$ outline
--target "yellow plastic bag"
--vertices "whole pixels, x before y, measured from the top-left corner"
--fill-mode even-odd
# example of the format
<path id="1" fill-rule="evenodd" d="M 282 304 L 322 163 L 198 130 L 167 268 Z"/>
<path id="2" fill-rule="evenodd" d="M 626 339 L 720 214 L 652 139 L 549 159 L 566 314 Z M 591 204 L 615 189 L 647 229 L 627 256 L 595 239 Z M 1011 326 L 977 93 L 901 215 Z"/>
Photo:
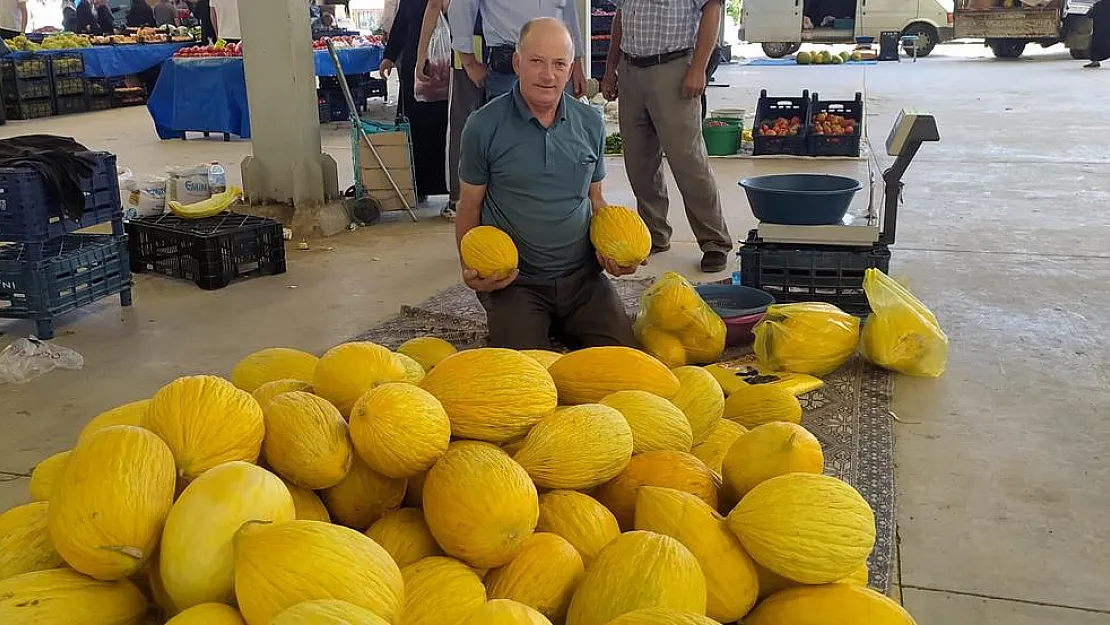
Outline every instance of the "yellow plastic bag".
<path id="1" fill-rule="evenodd" d="M 864 280 L 864 287 L 872 312 L 863 329 L 861 340 L 861 351 L 865 358 L 876 365 L 905 375 L 935 378 L 941 376 L 946 370 L 949 341 L 932 312 L 904 287 L 878 269 L 867 269 Z"/>
<path id="2" fill-rule="evenodd" d="M 768 308 L 766 316 L 752 329 L 755 336 L 754 351 L 760 363 L 774 371 L 801 373 L 821 377 L 833 372 L 851 358 L 857 349 L 860 333 L 860 320 L 828 303 L 799 303 L 797 304 L 775 305 Z"/>
<path id="3" fill-rule="evenodd" d="M 758 359 L 753 353 L 737 359 L 710 365 L 704 367 L 719 383 L 726 396 L 739 392 L 750 386 L 773 386 L 782 388 L 797 396 L 821 389 L 824 385 L 823 381 L 810 375 L 784 372 L 777 372 L 758 364 Z"/>
<path id="4" fill-rule="evenodd" d="M 642 348 L 671 368 L 692 364 L 708 364 L 719 360 L 725 348 L 726 327 L 721 319 L 704 301 L 689 282 L 678 273 L 668 272 L 654 284 L 645 291 L 641 298 L 641 309 L 633 328 Z"/>

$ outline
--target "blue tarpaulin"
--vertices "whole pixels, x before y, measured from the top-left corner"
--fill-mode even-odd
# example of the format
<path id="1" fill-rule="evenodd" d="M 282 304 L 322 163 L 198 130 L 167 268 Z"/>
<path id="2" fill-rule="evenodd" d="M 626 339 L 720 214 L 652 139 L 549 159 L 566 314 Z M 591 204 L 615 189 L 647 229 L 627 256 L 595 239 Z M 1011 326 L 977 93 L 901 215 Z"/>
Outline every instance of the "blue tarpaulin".
<path id="1" fill-rule="evenodd" d="M 336 52 L 344 71 L 346 75 L 370 73 L 377 70 L 383 58 L 384 49 L 377 46 L 370 46 L 358 48 L 338 48 Z M 317 76 L 336 76 L 336 70 L 330 56 L 326 50 L 314 52 L 315 72 Z"/>
<path id="2" fill-rule="evenodd" d="M 101 78 L 125 76 L 138 73 L 159 65 L 169 58 L 179 49 L 190 44 L 182 43 L 166 43 L 164 44 L 146 44 L 95 46 L 86 48 L 59 50 L 47 50 L 35 52 L 13 52 L 10 58 L 28 58 L 38 55 L 52 56 L 54 55 L 79 53 L 84 57 L 85 76 L 89 78 Z"/>

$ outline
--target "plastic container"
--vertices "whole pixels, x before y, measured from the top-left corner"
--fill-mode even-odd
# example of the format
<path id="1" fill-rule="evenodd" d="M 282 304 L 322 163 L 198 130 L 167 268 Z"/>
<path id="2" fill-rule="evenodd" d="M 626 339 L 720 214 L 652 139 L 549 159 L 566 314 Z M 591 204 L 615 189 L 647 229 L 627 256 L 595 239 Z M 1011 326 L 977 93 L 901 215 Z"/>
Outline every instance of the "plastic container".
<path id="1" fill-rule="evenodd" d="M 80 53 L 58 53 L 50 56 L 51 75 L 56 78 L 70 76 L 83 77 L 85 71 L 84 56 Z"/>
<path id="2" fill-rule="evenodd" d="M 722 284 L 697 285 L 696 290 L 706 302 L 724 322 L 726 326 L 726 346 L 734 346 L 748 343 L 753 340 L 752 329 L 765 314 L 768 306 L 775 303 L 774 297 L 767 293 L 751 287 Z"/>
<path id="3" fill-rule="evenodd" d="M 711 156 L 723 156 L 734 155 L 739 151 L 742 132 L 742 123 L 736 120 L 710 118 L 703 121 L 702 130 L 707 152 Z"/>
<path id="4" fill-rule="evenodd" d="M 50 57 L 34 57 L 17 59 L 7 58 L 0 59 L 0 74 L 3 78 L 6 88 L 10 80 L 17 79 L 40 78 L 50 78 Z"/>
<path id="5" fill-rule="evenodd" d="M 54 105 L 54 111 L 56 115 L 64 115 L 80 113 L 84 113 L 89 111 L 89 100 L 86 94 L 82 93 L 80 94 L 60 96 L 55 98 Z"/>
<path id="6" fill-rule="evenodd" d="M 126 238 L 112 235 L 69 234 L 41 245 L 23 243 L 0 246 L 0 318 L 29 319 L 36 321 L 36 336 L 48 340 L 54 337 L 56 317 L 111 295 L 119 294 L 122 307 L 131 305 L 131 275 Z"/>
<path id="7" fill-rule="evenodd" d="M 724 109 L 714 109 L 710 111 L 708 117 L 710 118 L 734 121 L 740 122 L 741 126 L 746 118 L 747 111 L 744 109 L 722 108 Z"/>
<path id="8" fill-rule="evenodd" d="M 225 213 L 211 218 L 187 220 L 171 215 L 133 219 L 126 224 L 131 256 L 131 269 L 136 273 L 150 271 L 177 278 L 194 281 L 203 290 L 223 289 L 234 280 L 263 275 L 281 274 L 287 270 L 282 225 L 271 219 L 232 213 Z"/>
<path id="9" fill-rule="evenodd" d="M 208 181 L 209 189 L 213 195 L 223 193 L 227 190 L 227 182 L 226 171 L 223 166 L 217 162 L 213 162 L 209 165 L 208 172 Z"/>
<path id="10" fill-rule="evenodd" d="M 769 97 L 765 88 L 760 94 L 753 129 L 753 156 L 770 155 L 784 155 L 805 156 L 807 152 L 809 109 L 811 102 L 809 91 L 804 90 L 801 97 Z M 763 121 L 771 122 L 779 118 L 791 119 L 797 116 L 802 123 L 797 136 L 767 136 L 759 133 Z"/>
<path id="11" fill-rule="evenodd" d="M 740 180 L 739 185 L 744 189 L 754 216 L 762 222 L 789 225 L 839 225 L 847 212 L 856 193 L 862 189 L 862 183 L 855 179 L 843 176 L 827 174 L 772 174 Z"/>
<path id="12" fill-rule="evenodd" d="M 4 200 L 0 205 L 0 241 L 41 242 L 81 229 L 102 223 L 122 220 L 122 211 L 115 154 L 104 152 L 94 152 L 96 162 L 91 177 L 81 180 L 81 188 L 86 198 L 82 219 L 75 221 L 64 217 L 60 203 L 48 190 L 42 175 L 37 170 L 27 167 L 0 167 L 0 195 Z"/>
<path id="13" fill-rule="evenodd" d="M 88 90 L 86 79 L 82 76 L 67 76 L 63 77 L 55 77 L 53 81 L 54 96 L 79 95 L 85 95 Z"/>
<path id="14" fill-rule="evenodd" d="M 813 100 L 810 111 L 810 132 L 807 138 L 807 154 L 814 156 L 859 157 L 864 119 L 864 105 L 862 93 L 856 92 L 854 100 L 820 100 L 817 93 L 813 93 Z M 815 125 L 817 116 L 822 113 L 830 115 L 838 115 L 855 122 L 854 134 L 840 136 L 817 134 Z"/>
<path id="15" fill-rule="evenodd" d="M 593 35 L 591 38 L 591 56 L 594 58 L 603 58 L 607 56 L 610 48 L 611 38 L 610 34 L 605 34 L 601 35 Z"/>
<path id="16" fill-rule="evenodd" d="M 29 100 L 17 103 L 6 103 L 5 108 L 5 114 L 7 119 L 16 120 L 27 120 L 40 118 L 54 115 L 53 101 L 50 99 L 38 99 L 36 100 Z"/>

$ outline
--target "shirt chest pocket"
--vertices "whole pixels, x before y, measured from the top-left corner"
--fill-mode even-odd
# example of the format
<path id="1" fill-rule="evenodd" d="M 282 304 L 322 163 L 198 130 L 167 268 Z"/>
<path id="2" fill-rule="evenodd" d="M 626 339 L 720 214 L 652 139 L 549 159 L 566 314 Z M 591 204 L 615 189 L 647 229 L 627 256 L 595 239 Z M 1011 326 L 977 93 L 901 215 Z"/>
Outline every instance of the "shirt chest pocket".
<path id="1" fill-rule="evenodd" d="M 580 152 L 574 160 L 573 168 L 575 185 L 582 197 L 588 196 L 589 189 L 598 161 L 598 156 L 590 152 Z"/>

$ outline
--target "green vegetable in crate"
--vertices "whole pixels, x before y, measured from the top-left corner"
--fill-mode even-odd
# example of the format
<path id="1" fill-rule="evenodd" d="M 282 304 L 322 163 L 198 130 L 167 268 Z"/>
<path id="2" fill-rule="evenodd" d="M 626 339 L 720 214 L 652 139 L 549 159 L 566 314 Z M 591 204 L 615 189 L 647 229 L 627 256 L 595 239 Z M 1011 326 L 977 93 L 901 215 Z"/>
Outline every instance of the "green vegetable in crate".
<path id="1" fill-rule="evenodd" d="M 606 137 L 605 142 L 605 154 L 619 154 L 623 153 L 623 141 L 621 136 L 619 133 L 615 133 Z"/>
<path id="2" fill-rule="evenodd" d="M 238 187 L 231 187 L 227 191 L 214 195 L 210 198 L 196 203 L 184 205 L 175 201 L 169 201 L 168 204 L 171 210 L 176 216 L 186 219 L 196 219 L 214 216 L 227 210 L 236 201 L 242 197 L 242 189 Z"/>

